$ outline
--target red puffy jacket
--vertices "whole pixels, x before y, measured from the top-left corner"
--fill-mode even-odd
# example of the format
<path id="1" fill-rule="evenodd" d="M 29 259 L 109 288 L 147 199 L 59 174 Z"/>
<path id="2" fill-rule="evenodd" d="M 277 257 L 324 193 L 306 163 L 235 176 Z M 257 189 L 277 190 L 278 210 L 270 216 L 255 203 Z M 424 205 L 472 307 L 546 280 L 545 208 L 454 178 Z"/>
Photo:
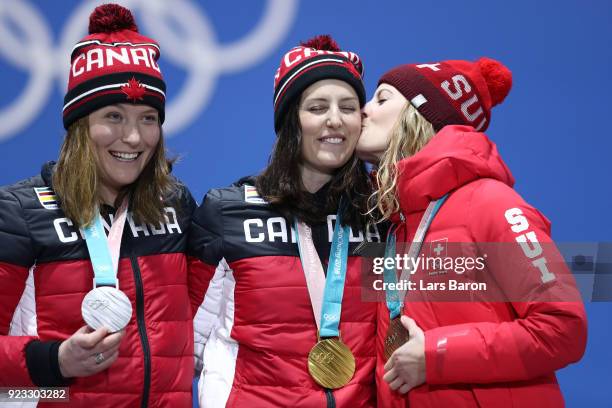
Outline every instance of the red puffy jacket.
<path id="1" fill-rule="evenodd" d="M 494 249 L 490 243 L 506 243 L 498 245 L 505 257 L 494 262 L 491 258 L 485 262 L 489 285 L 494 286 L 507 296 L 508 301 L 490 294 L 482 300 L 476 292 L 468 292 L 475 300 L 450 301 L 436 296 L 448 296 L 449 291 L 428 293 L 420 288 L 407 294 L 404 313 L 413 318 L 425 333 L 426 383 L 403 396 L 392 391 L 382 379 L 384 372 L 383 341 L 389 322 L 389 316 L 384 302 L 379 308 L 377 379 L 379 383 L 379 406 L 444 407 L 562 407 L 563 399 L 554 371 L 580 359 L 584 351 L 587 337 L 585 312 L 564 262 L 549 262 L 550 272 L 555 268 L 566 268 L 552 280 L 526 258 L 517 242 L 527 236 L 530 241 L 523 245 L 542 246 L 542 257 L 558 260 L 560 256 L 551 242 L 549 221 L 520 197 L 512 188 L 514 181 L 510 172 L 499 156 L 495 145 L 484 135 L 467 126 L 446 126 L 421 151 L 399 163 L 398 193 L 403 221 L 395 217 L 398 241 L 411 242 L 423 213 L 430 201 L 450 193 L 432 223 L 424 240 L 421 254 L 425 257 L 438 243 L 440 250 L 452 252 L 452 243 L 468 243 L 474 248 Z M 416 283 L 458 279 L 463 282 L 475 281 L 479 278 L 472 273 L 446 275 L 418 270 L 410 279 Z M 530 301 L 535 292 L 544 297 L 546 301 Z"/>
<path id="2" fill-rule="evenodd" d="M 50 350 L 85 324 L 81 315 L 81 302 L 93 286 L 93 272 L 86 245 L 81 233 L 59 208 L 50 184 L 52 165 L 46 165 L 41 175 L 13 185 L 0 188 L 0 387 L 59 386 L 62 381 L 56 359 L 54 368 L 49 361 L 52 357 Z M 120 288 L 132 302 L 133 313 L 119 350 L 119 357 L 110 368 L 92 376 L 73 379 L 69 384 L 69 403 L 59 403 L 60 406 L 101 407 L 190 407 L 193 369 L 193 327 L 187 287 L 186 243 L 191 214 L 196 205 L 186 189 L 181 188 L 174 197 L 167 197 L 166 222 L 158 226 L 137 224 L 129 214 L 123 234 L 118 275 Z M 49 402 L 40 402 L 38 406 L 48 406 Z"/>
<path id="3" fill-rule="evenodd" d="M 317 330 L 294 232 L 289 222 L 260 198 L 253 186 L 255 180 L 243 180 L 231 187 L 211 190 L 194 214 L 188 249 L 192 256 L 189 288 L 194 312 L 199 309 L 195 319 L 196 347 L 204 364 L 199 386 L 200 407 L 342 407 L 351 408 L 375 406 L 375 385 L 376 303 L 361 300 L 361 272 L 363 268 L 363 257 L 353 254 L 363 240 L 380 242 L 380 234 L 374 225 L 367 233 L 351 230 L 346 278 L 339 329 L 342 339 L 355 356 L 356 370 L 351 382 L 336 390 L 325 390 L 311 378 L 308 371 L 308 354 L 317 341 Z M 328 258 L 336 215 L 330 214 L 326 221 L 312 225 L 313 239 L 318 253 L 325 263 Z M 313 194 L 313 200 L 321 202 L 326 198 L 326 187 Z"/>

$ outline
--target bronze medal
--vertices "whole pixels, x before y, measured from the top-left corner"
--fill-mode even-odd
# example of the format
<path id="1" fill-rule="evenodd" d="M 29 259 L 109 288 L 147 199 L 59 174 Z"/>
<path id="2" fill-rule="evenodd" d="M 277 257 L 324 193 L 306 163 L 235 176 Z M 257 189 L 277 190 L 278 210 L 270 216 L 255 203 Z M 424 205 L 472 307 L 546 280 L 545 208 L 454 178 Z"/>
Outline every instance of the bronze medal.
<path id="1" fill-rule="evenodd" d="M 338 338 L 331 338 L 320 340 L 311 350 L 308 357 L 308 366 L 309 372 L 315 382 L 325 388 L 332 389 L 340 388 L 347 384 L 353 377 L 355 370 L 355 359 L 350 349 Z"/>
<path id="2" fill-rule="evenodd" d="M 408 332 L 401 322 L 400 317 L 402 316 L 399 316 L 393 319 L 392 319 L 388 328 L 385 339 L 384 348 L 385 362 L 392 355 L 394 351 L 404 344 L 409 340 L 409 334 Z"/>

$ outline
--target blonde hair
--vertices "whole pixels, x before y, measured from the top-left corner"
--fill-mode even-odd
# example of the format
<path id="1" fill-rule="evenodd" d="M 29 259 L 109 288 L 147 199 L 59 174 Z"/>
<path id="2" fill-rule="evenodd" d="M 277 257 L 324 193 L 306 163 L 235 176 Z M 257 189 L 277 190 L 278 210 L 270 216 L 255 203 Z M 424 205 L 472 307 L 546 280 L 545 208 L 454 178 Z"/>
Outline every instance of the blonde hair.
<path id="1" fill-rule="evenodd" d="M 94 151 L 89 132 L 88 116 L 86 116 L 73 123 L 69 128 L 61 148 L 59 158 L 53 174 L 53 189 L 58 196 L 64 213 L 79 227 L 87 226 L 92 222 L 100 203 L 98 195 L 99 179 L 97 168 L 97 157 Z M 126 196 L 130 196 L 130 209 L 137 222 L 158 225 L 165 221 L 164 210 L 165 204 L 161 197 L 166 197 L 177 185 L 176 180 L 169 174 L 173 160 L 167 160 L 162 133 L 158 144 L 152 156 L 140 175 L 134 183 L 125 187 L 119 194 L 114 204 L 116 208 Z"/>
<path id="2" fill-rule="evenodd" d="M 413 155 L 425 146 L 434 135 L 435 131 L 432 124 L 423 117 L 414 106 L 407 102 L 405 106 L 400 113 L 397 121 L 392 130 L 388 147 L 381 157 L 376 176 L 378 189 L 370 196 L 367 213 L 372 214 L 377 210 L 381 217 L 378 221 L 389 219 L 391 215 L 399 211 L 400 207 L 396 192 L 398 179 L 397 164 L 400 160 Z"/>

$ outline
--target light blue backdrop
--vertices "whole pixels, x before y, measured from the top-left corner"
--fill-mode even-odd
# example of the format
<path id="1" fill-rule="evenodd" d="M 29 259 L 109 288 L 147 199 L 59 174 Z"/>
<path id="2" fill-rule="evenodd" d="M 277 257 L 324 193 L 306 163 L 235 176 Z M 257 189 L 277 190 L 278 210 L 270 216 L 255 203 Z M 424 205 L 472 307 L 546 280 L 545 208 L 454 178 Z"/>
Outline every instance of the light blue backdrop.
<path id="1" fill-rule="evenodd" d="M 162 68 L 169 88 L 166 133 L 170 149 L 183 158 L 175 171 L 191 188 L 198 200 L 211 187 L 225 185 L 242 176 L 262 169 L 274 140 L 272 121 L 272 91 L 274 71 L 283 52 L 316 33 L 331 33 L 345 49 L 357 51 L 365 61 L 367 90 L 371 94 L 381 73 L 396 64 L 411 62 L 433 62 L 444 59 L 475 59 L 484 55 L 502 60 L 514 73 L 514 86 L 506 102 L 494 109 L 489 133 L 517 179 L 516 189 L 553 221 L 553 237 L 559 242 L 610 241 L 612 228 L 610 180 L 612 167 L 609 122 L 611 117 L 612 73 L 612 2 L 604 0 L 494 2 L 489 0 L 439 1 L 258 0 L 240 1 L 135 0 L 121 2 L 134 9 L 141 31 L 158 39 L 162 47 Z M 70 47 L 85 33 L 87 17 L 94 5 L 82 1 L 0 0 L 0 153 L 0 186 L 33 175 L 44 161 L 55 158 L 62 138 L 61 109 Z M 609 407 L 612 403 L 611 303 L 586 304 L 589 316 L 589 343 L 583 361 L 558 372 L 568 407 Z"/>

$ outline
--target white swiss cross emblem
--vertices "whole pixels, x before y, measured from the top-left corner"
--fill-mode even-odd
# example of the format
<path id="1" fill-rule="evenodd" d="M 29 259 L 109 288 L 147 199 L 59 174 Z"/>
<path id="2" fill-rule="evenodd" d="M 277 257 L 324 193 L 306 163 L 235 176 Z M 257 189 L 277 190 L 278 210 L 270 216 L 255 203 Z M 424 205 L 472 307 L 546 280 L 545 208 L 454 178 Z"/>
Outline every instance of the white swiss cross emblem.
<path id="1" fill-rule="evenodd" d="M 447 255 L 447 250 L 448 238 L 444 238 L 438 239 L 430 242 L 430 256 L 434 257 L 438 257 L 445 258 Z"/>

